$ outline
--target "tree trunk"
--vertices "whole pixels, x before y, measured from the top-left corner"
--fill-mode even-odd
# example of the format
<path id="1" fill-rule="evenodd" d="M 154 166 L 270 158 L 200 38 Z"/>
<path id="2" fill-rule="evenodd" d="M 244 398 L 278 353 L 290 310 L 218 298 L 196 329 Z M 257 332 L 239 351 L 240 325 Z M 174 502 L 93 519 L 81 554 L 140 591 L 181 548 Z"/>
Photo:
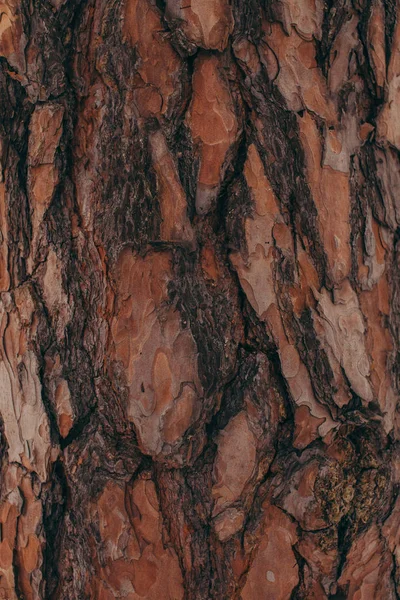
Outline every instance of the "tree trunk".
<path id="1" fill-rule="evenodd" d="M 0 40 L 0 176 L 0 599 L 248 600 L 333 599 L 393 600 L 400 597 L 400 465 L 398 395 L 400 384 L 400 5 L 390 0 L 15 0 L 1 3 Z"/>

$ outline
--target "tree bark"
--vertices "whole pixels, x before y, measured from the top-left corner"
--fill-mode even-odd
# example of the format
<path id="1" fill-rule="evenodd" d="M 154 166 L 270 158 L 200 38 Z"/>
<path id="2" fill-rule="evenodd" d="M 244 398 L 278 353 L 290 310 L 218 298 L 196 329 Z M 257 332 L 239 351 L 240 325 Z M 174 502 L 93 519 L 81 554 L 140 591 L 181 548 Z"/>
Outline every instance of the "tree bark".
<path id="1" fill-rule="evenodd" d="M 250 600 L 329 599 L 393 600 L 400 597 L 400 473 L 398 396 L 400 383 L 400 5 L 394 0 L 22 0 L 5 0 L 0 7 L 0 159 L 0 599 Z"/>

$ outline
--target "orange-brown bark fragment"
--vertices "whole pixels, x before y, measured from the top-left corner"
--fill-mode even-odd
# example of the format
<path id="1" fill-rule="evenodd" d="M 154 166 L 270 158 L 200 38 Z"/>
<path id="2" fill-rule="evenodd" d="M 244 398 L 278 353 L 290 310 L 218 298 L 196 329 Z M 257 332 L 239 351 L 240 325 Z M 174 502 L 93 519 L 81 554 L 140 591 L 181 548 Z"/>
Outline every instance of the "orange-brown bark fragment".
<path id="1" fill-rule="evenodd" d="M 29 127 L 30 131 L 28 149 L 28 191 L 33 217 L 33 247 L 35 248 L 40 225 L 53 197 L 54 191 L 59 179 L 59 173 L 55 163 L 55 155 L 62 132 L 62 123 L 64 112 L 63 106 L 51 103 L 37 106 L 33 113 Z"/>
<path id="2" fill-rule="evenodd" d="M 8 442 L 8 460 L 24 465 L 27 470 L 36 472 L 40 480 L 44 481 L 47 479 L 51 447 L 48 417 L 41 397 L 42 387 L 39 378 L 38 362 L 36 356 L 29 346 L 30 337 L 36 334 L 33 323 L 33 303 L 27 288 L 20 287 L 15 294 L 15 301 L 17 308 L 20 301 L 22 305 L 21 313 L 16 309 L 11 311 L 4 294 L 0 306 L 0 412 L 4 425 L 6 438 Z M 9 295 L 8 302 L 12 300 Z"/>
<path id="3" fill-rule="evenodd" d="M 296 526 L 286 514 L 276 507 L 265 501 L 263 509 L 263 527 L 262 536 L 253 561 L 247 575 L 246 582 L 241 595 L 242 600 L 253 600 L 265 598 L 270 598 L 276 600 L 289 600 L 292 591 L 298 583 L 299 579 L 297 562 L 292 548 L 297 541 Z"/>
<path id="4" fill-rule="evenodd" d="M 193 78 L 193 97 L 186 118 L 194 142 L 199 145 L 200 157 L 200 168 L 198 178 L 196 197 L 196 209 L 199 214 L 205 214 L 210 210 L 216 198 L 226 165 L 228 151 L 237 137 L 239 128 L 228 85 L 223 73 L 221 60 L 215 55 L 202 55 L 196 60 Z"/>
<path id="5" fill-rule="evenodd" d="M 374 71 L 377 86 L 382 87 L 384 86 L 386 79 L 386 62 L 385 39 L 385 14 L 383 4 L 381 0 L 375 0 L 372 4 L 371 19 L 370 17 L 368 27 L 369 52 L 371 59 L 372 67 Z"/>
<path id="6" fill-rule="evenodd" d="M 260 158 L 255 146 L 250 145 L 244 169 L 245 177 L 254 200 L 255 215 L 245 220 L 245 228 L 247 247 L 247 255 L 237 252 L 230 254 L 230 259 L 238 274 L 241 285 L 250 303 L 258 315 L 266 324 L 278 348 L 283 374 L 287 381 L 294 400 L 299 405 L 309 406 L 312 416 L 323 420 L 318 432 L 323 436 L 335 425 L 328 410 L 316 401 L 307 369 L 301 360 L 297 349 L 287 338 L 278 308 L 278 301 L 275 290 L 275 263 L 274 246 L 280 242 L 285 250 L 293 252 L 290 232 L 284 223 L 276 199 L 266 175 Z M 297 435 L 304 435 L 298 430 Z"/>
<path id="7" fill-rule="evenodd" d="M 79 208 L 79 214 L 84 229 L 91 231 L 93 227 L 93 217 L 96 207 L 95 199 L 99 177 L 99 162 L 100 158 L 97 148 L 99 133 L 105 114 L 105 102 L 106 94 L 103 83 L 96 83 L 91 86 L 79 112 L 76 127 L 76 144 L 74 148 L 75 159 L 74 164 L 74 178 L 76 185 L 76 197 Z"/>
<path id="8" fill-rule="evenodd" d="M 229 35 L 232 31 L 234 25 L 230 3 L 226 0 L 167 0 L 166 13 L 167 19 L 172 21 L 177 20 L 182 31 L 188 42 L 202 48 L 219 50 L 221 51 L 225 49 L 227 45 Z"/>
<path id="9" fill-rule="evenodd" d="M 387 99 L 377 119 L 377 130 L 378 138 L 382 141 L 386 141 L 400 150 L 400 113 L 399 109 L 400 101 L 400 19 L 397 19 L 397 23 L 395 28 L 391 53 L 387 74 L 388 90 Z"/>
<path id="10" fill-rule="evenodd" d="M 158 94 L 161 99 L 161 106 L 160 113 L 165 114 L 169 108 L 169 104 L 178 83 L 181 66 L 181 60 L 169 42 L 162 34 L 162 26 L 160 12 L 149 0 L 128 0 L 125 4 L 125 12 L 123 26 L 123 34 L 132 46 L 136 46 L 139 56 L 138 72 L 142 81 L 138 87 L 147 89 L 148 87 L 155 92 L 142 92 L 135 96 L 138 105 L 139 113 L 145 116 L 154 111 L 158 110 L 158 101 L 154 94 Z"/>
<path id="11" fill-rule="evenodd" d="M 357 600 L 360 598 L 384 598 L 390 600 L 394 600 L 396 596 L 394 590 L 391 575 L 393 565 L 392 560 L 392 556 L 386 547 L 377 525 L 372 525 L 369 529 L 361 534 L 354 542 L 351 547 L 339 581 L 339 586 L 348 586 L 347 596 L 348 600 Z"/>
<path id="12" fill-rule="evenodd" d="M 348 174 L 322 166 L 321 141 L 316 124 L 311 116 L 305 113 L 303 117 L 298 118 L 301 139 L 305 153 L 307 176 L 313 195 L 318 214 L 318 219 L 321 235 L 329 266 L 329 273 L 334 283 L 339 283 L 348 276 L 351 266 L 350 233 L 350 224 L 349 219 L 350 203 L 349 179 Z"/>
<path id="13" fill-rule="evenodd" d="M 311 413 L 309 408 L 305 405 L 300 405 L 295 410 L 295 426 L 293 442 L 294 447 L 301 449 L 305 448 L 316 439 L 319 437 L 318 428 L 324 423 L 324 419 L 314 417 Z"/>
<path id="14" fill-rule="evenodd" d="M 134 255 L 128 249 L 121 253 L 116 271 L 117 288 L 116 314 L 112 323 L 112 358 L 122 364 L 129 393 L 127 409 L 129 418 L 134 422 L 143 451 L 153 455 L 161 454 L 164 444 L 178 444 L 187 428 L 195 419 L 200 407 L 199 400 L 202 391 L 197 372 L 197 348 L 189 328 L 183 329 L 178 311 L 168 307 L 168 283 L 172 277 L 171 256 L 169 252 L 149 253 L 144 259 Z M 162 325 L 165 318 L 167 326 Z"/>
<path id="15" fill-rule="evenodd" d="M 166 532 L 163 528 L 154 482 L 147 479 L 140 479 L 134 483 L 132 488 L 127 490 L 111 480 L 104 489 L 97 503 L 104 566 L 98 566 L 98 580 L 94 579 L 92 584 L 96 591 L 96 597 L 109 598 L 128 598 L 132 600 L 179 600 L 183 599 L 182 577 L 176 554 L 168 542 Z"/>
<path id="16" fill-rule="evenodd" d="M 21 9 L 21 4 L 19 0 L 7 0 L 0 3 L 0 12 L 1 16 L 0 27 L 0 56 L 4 57 L 12 67 L 16 69 L 21 80 L 26 72 L 25 48 L 27 44 L 27 38 L 22 28 Z"/>
<path id="17" fill-rule="evenodd" d="M 13 564 L 13 553 L 16 542 L 17 526 L 17 520 L 19 516 L 22 502 L 19 496 L 18 492 L 14 492 L 13 497 L 10 497 L 0 505 L 0 525 L 2 530 L 2 534 L 0 544 L 0 597 L 9 598 L 13 600 L 17 598 L 15 591 L 15 582 Z"/>
<path id="18" fill-rule="evenodd" d="M 281 0 L 276 11 L 282 23 L 287 34 L 290 34 L 292 26 L 299 36 L 306 40 L 310 40 L 314 37 L 320 39 L 324 12 L 324 6 L 321 0 Z"/>
<path id="19" fill-rule="evenodd" d="M 270 184 L 264 173 L 264 169 L 260 158 L 255 146 L 251 145 L 248 151 L 248 156 L 243 170 L 254 199 L 255 214 L 253 218 L 247 218 L 245 222 L 245 230 L 248 256 L 244 257 L 239 253 L 232 253 L 230 257 L 231 261 L 238 273 L 239 279 L 249 301 L 260 318 L 265 318 L 266 312 L 272 303 L 277 302 L 274 290 L 274 274 L 273 270 L 274 258 L 274 245 L 273 230 L 277 223 L 282 223 L 283 219 L 279 212 L 278 205 Z"/>
<path id="20" fill-rule="evenodd" d="M 319 319 L 316 315 L 314 320 L 320 324 L 319 338 L 331 364 L 332 370 L 335 375 L 339 392 L 335 396 L 335 402 L 340 406 L 347 404 L 350 398 L 343 381 L 339 364 L 344 370 L 349 383 L 356 394 L 366 402 L 372 401 L 373 393 L 369 379 L 370 371 L 370 365 L 365 346 L 365 327 L 362 314 L 360 310 L 358 298 L 351 286 L 350 281 L 346 280 L 333 291 L 333 303 L 328 291 L 323 288 L 318 296 L 318 305 Z"/>
<path id="21" fill-rule="evenodd" d="M 241 412 L 230 421 L 225 429 L 221 431 L 217 441 L 218 449 L 213 472 L 214 485 L 212 491 L 214 502 L 214 515 L 219 514 L 226 508 L 235 502 L 239 497 L 253 473 L 256 462 L 256 440 L 249 426 L 246 413 Z"/>
<path id="22" fill-rule="evenodd" d="M 264 22 L 265 41 L 269 45 L 263 48 L 264 56 L 264 61 L 267 66 L 270 78 L 273 79 L 285 99 L 289 109 L 297 112 L 305 108 L 318 115 L 329 124 L 336 123 L 336 112 L 333 104 L 328 95 L 325 79 L 317 65 L 315 57 L 316 53 L 315 43 L 312 39 L 309 41 L 303 40 L 292 28 L 289 36 L 285 33 L 280 25 L 276 23 L 271 24 Z M 272 50 L 278 65 L 277 69 L 272 58 L 268 53 Z"/>
<path id="23" fill-rule="evenodd" d="M 158 195 L 160 206 L 162 220 L 160 234 L 161 240 L 193 243 L 194 237 L 192 227 L 187 214 L 187 200 L 178 175 L 176 166 L 171 154 L 168 149 L 165 138 L 160 130 L 150 135 L 149 140 L 152 153 L 154 168 L 156 172 L 158 181 Z"/>
<path id="24" fill-rule="evenodd" d="M 1 530 L 0 553 L 0 597 L 9 600 L 16 600 L 21 596 L 15 592 L 20 590 L 24 597 L 34 600 L 41 598 L 42 566 L 42 549 L 45 541 L 42 526 L 42 503 L 37 496 L 38 489 L 37 482 L 28 474 L 14 464 L 3 469 L 2 490 L 5 499 L 0 504 L 0 524 Z M 14 574 L 13 564 L 14 560 L 18 561 L 18 569 Z"/>
<path id="25" fill-rule="evenodd" d="M 360 295 L 360 305 L 367 322 L 366 348 L 371 358 L 371 384 L 384 416 L 385 428 L 388 433 L 394 427 L 394 414 L 397 402 L 395 393 L 392 386 L 389 368 L 389 362 L 393 346 L 392 339 L 388 328 L 384 324 L 389 312 L 389 290 L 387 277 L 383 276 L 371 291 L 363 291 Z"/>
<path id="26" fill-rule="evenodd" d="M 39 526 L 42 520 L 42 503 L 35 495 L 33 489 L 32 482 L 30 477 L 23 477 L 20 487 L 24 500 L 24 509 L 18 520 L 17 547 L 19 558 L 20 569 L 19 574 L 19 584 L 25 596 L 32 599 L 39 598 L 40 569 L 42 560 L 42 545 L 44 541 L 42 536 L 38 537 Z"/>

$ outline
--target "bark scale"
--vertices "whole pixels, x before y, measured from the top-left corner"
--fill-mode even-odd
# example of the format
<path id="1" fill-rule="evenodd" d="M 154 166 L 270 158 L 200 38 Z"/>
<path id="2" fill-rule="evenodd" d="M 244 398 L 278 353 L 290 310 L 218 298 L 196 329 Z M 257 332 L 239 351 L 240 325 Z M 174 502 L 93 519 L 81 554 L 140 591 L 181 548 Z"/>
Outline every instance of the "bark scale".
<path id="1" fill-rule="evenodd" d="M 400 597 L 399 413 L 400 247 L 400 7 L 396 0 L 157 0 L 6 0 L 0 4 L 0 168 L 0 597 L 6 599 L 192 600 L 393 599 Z"/>

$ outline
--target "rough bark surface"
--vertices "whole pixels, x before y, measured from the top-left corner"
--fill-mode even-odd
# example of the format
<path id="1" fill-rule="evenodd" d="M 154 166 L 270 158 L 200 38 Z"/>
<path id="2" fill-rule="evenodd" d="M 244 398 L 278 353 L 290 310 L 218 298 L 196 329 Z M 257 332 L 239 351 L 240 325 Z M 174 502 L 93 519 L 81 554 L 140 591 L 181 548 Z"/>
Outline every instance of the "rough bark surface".
<path id="1" fill-rule="evenodd" d="M 394 600 L 400 597 L 400 426 L 398 404 L 400 374 L 400 4 L 394 0 L 2 0 L 0 12 L 0 599 L 273 600 L 305 599 Z"/>

